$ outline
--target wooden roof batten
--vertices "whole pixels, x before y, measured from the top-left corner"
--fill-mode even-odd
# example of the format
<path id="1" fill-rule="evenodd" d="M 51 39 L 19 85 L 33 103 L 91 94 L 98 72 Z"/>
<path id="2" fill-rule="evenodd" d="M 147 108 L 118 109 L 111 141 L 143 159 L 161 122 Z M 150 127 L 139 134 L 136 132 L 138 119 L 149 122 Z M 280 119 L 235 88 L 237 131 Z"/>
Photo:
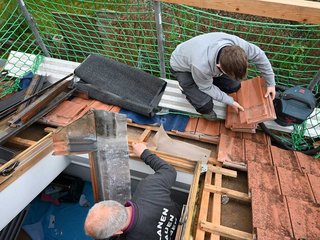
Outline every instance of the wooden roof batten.
<path id="1" fill-rule="evenodd" d="M 311 1 L 303 0 L 294 0 L 296 1 L 288 0 L 155 0 L 168 3 L 182 4 L 191 6 L 195 7 L 225 11 L 252 15 L 286 20 L 295 21 L 308 24 L 320 24 L 320 2 Z"/>

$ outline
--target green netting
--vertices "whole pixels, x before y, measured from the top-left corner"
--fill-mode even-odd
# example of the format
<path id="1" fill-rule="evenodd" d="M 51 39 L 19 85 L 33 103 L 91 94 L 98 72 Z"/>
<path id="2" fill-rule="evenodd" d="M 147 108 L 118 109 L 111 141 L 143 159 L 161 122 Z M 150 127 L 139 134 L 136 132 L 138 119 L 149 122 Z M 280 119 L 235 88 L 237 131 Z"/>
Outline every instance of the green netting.
<path id="1" fill-rule="evenodd" d="M 91 53 L 98 53 L 119 61 L 142 69 L 154 75 L 160 76 L 160 65 L 157 41 L 157 33 L 154 4 L 153 0 L 104 0 L 96 1 L 82 0 L 74 1 L 52 0 L 25 0 L 26 8 L 32 16 L 44 45 L 51 57 L 70 61 L 81 62 Z M 320 63 L 320 25 L 301 24 L 294 22 L 216 11 L 199 9 L 182 5 L 161 3 L 164 40 L 164 51 L 159 54 L 164 54 L 166 77 L 171 78 L 169 68 L 170 55 L 176 45 L 198 34 L 215 31 L 222 31 L 237 35 L 260 46 L 270 59 L 275 72 L 277 85 L 282 86 L 308 85 L 319 69 Z M 36 71 L 45 53 L 37 41 L 16 0 L 6 0 L 0 2 L 1 11 L 0 16 L 0 58 L 4 61 L 12 57 L 12 51 L 27 53 L 38 57 L 32 59 L 29 54 L 18 58 L 14 67 L 6 65 L 6 70 L 20 68 L 19 73 L 9 75 L 0 79 L 1 86 L 0 97 L 18 89 L 19 77 L 29 70 Z M 287 137 L 297 150 L 316 143 L 320 134 L 318 123 L 320 115 L 316 112 L 311 120 L 299 126 L 295 126 L 293 133 Z M 252 65 L 249 72 L 249 78 L 259 74 Z M 319 83 L 314 90 L 318 93 Z"/>

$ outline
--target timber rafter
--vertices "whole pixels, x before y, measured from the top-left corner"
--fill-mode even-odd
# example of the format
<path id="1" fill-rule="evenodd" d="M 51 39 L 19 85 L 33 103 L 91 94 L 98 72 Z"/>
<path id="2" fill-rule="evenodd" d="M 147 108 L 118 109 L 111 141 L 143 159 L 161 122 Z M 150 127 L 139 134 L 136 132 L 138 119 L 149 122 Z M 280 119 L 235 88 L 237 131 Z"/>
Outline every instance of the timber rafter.
<path id="1" fill-rule="evenodd" d="M 159 1 L 169 3 L 182 4 L 202 8 L 218 10 L 260 16 L 273 18 L 287 20 L 295 21 L 303 23 L 314 24 L 320 24 L 320 2 L 311 1 L 303 0 L 294 0 L 296 1 L 288 0 L 156 0 Z"/>

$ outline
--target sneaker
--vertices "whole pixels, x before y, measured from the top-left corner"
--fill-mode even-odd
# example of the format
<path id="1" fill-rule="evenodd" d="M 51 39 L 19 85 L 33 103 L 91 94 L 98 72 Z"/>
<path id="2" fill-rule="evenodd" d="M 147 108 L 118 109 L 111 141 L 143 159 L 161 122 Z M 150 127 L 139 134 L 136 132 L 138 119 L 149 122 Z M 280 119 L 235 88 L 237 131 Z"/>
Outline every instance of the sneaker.
<path id="1" fill-rule="evenodd" d="M 206 119 L 210 121 L 213 121 L 218 119 L 217 116 L 217 114 L 213 111 L 209 112 L 211 113 L 206 114 L 202 114 L 202 116 Z"/>

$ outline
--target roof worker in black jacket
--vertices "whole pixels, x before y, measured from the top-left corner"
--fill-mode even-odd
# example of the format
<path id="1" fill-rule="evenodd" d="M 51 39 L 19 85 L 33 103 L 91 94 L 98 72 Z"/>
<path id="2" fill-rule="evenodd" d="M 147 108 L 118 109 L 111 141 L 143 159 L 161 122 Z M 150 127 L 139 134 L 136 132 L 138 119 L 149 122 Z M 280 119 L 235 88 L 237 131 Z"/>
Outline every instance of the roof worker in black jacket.
<path id="1" fill-rule="evenodd" d="M 102 239 L 117 235 L 123 234 L 127 240 L 146 240 L 169 239 L 174 239 L 181 211 L 180 206 L 171 199 L 171 188 L 175 182 L 176 178 L 176 170 L 170 165 L 147 149 L 145 144 L 141 143 L 133 143 L 133 153 L 140 158 L 156 172 L 148 176 L 139 183 L 133 197 L 124 206 L 116 201 L 109 200 L 96 203 L 90 210 L 85 221 L 85 228 L 86 234 L 96 239 Z"/>
<path id="2" fill-rule="evenodd" d="M 270 62 L 264 52 L 259 47 L 236 36 L 221 32 L 213 32 L 200 35 L 192 38 L 178 45 L 171 55 L 170 64 L 172 72 L 176 77 L 186 97 L 196 110 L 209 120 L 215 120 L 217 117 L 214 109 L 213 100 L 224 103 L 231 106 L 237 111 L 244 111 L 243 107 L 230 96 L 228 94 L 238 91 L 241 86 L 240 81 L 246 79 L 248 65 L 248 61 L 254 64 L 260 72 L 266 83 L 267 89 L 265 93 L 266 98 L 269 94 L 273 100 L 275 97 L 275 76 Z"/>

